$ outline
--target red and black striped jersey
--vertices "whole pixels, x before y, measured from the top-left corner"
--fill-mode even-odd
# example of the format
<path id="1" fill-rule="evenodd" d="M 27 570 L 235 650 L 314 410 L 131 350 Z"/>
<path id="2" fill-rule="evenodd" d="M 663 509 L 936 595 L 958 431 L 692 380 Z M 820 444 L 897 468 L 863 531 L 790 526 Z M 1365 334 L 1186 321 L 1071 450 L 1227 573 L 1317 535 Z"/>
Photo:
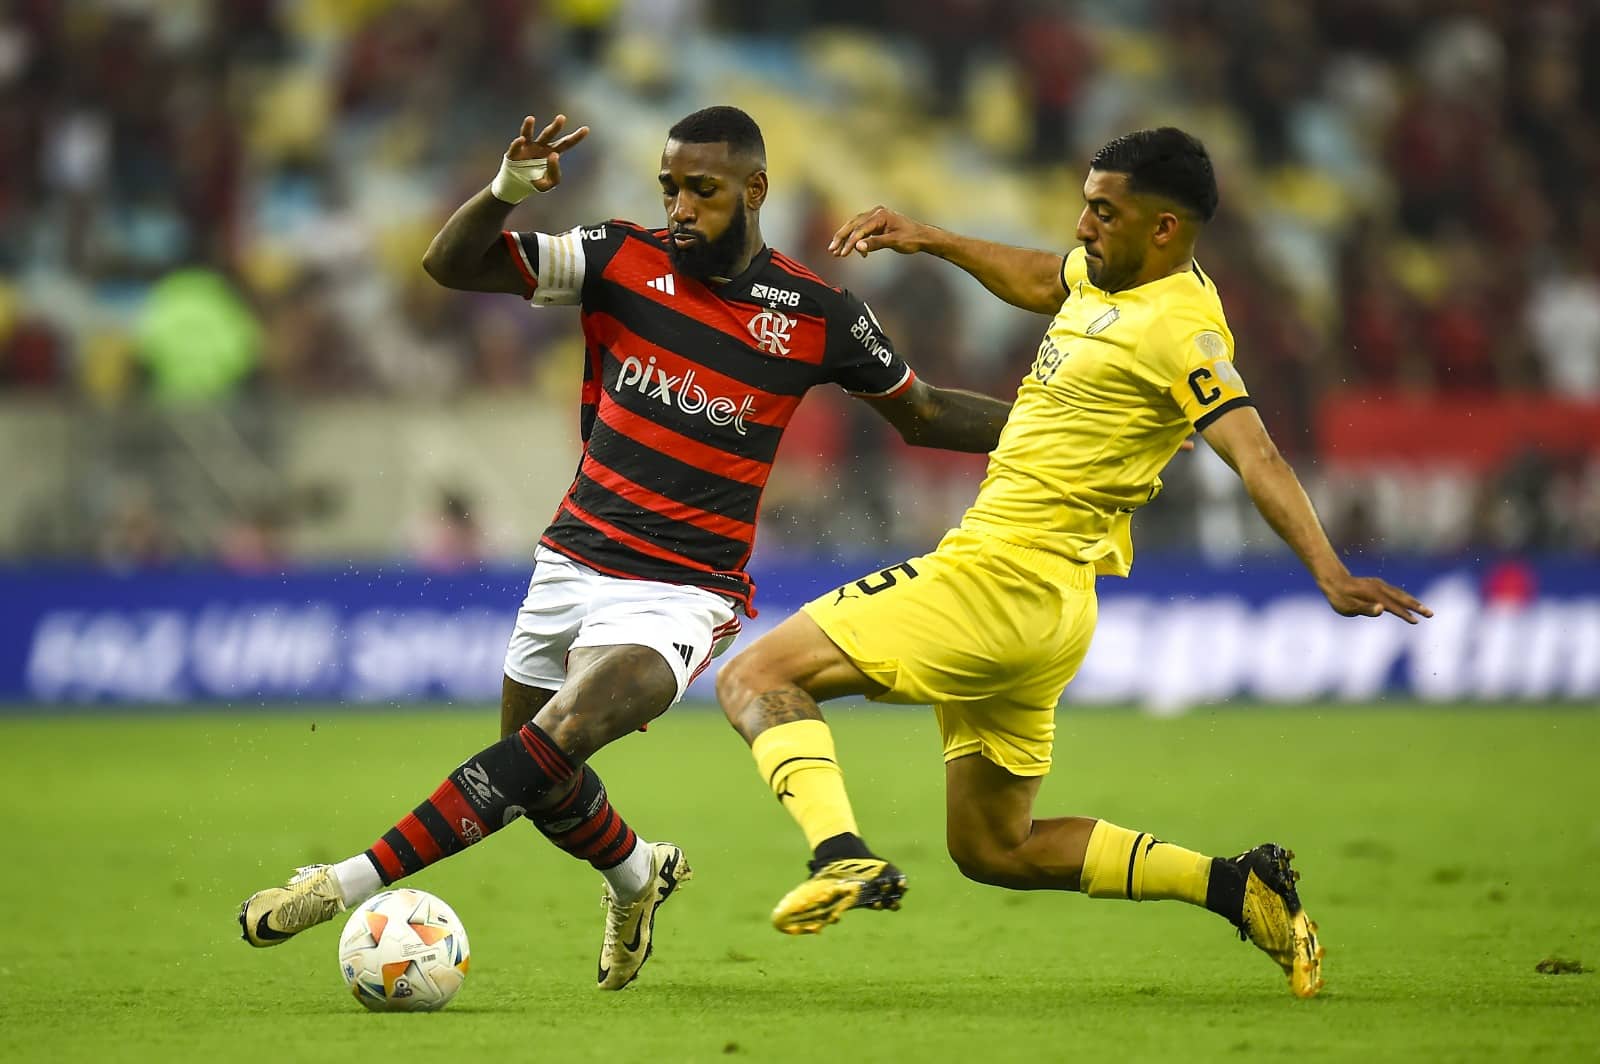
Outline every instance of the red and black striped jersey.
<path id="1" fill-rule="evenodd" d="M 781 254 L 765 247 L 739 276 L 714 287 L 674 270 L 665 233 L 615 219 L 557 235 L 507 232 L 504 236 L 535 305 L 578 304 L 586 347 L 581 414 L 582 455 L 576 475 L 541 543 L 603 573 L 705 587 L 735 599 L 750 613 L 754 587 L 745 570 L 753 545 L 760 500 L 785 428 L 808 388 L 830 382 L 861 398 L 891 397 L 909 388 L 914 378 L 864 302 Z"/>

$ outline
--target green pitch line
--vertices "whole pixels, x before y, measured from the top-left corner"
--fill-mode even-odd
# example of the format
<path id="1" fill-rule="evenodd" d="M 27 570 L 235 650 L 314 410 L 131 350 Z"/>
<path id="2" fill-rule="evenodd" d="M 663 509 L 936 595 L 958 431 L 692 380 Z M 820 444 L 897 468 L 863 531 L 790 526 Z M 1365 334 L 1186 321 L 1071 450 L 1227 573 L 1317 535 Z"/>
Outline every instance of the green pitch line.
<path id="1" fill-rule="evenodd" d="M 473 972 L 457 1000 L 440 1015 L 370 1016 L 348 997 L 335 963 L 337 927 L 320 927 L 275 950 L 253 951 L 237 939 L 237 902 L 306 861 L 335 859 L 364 848 L 495 730 L 492 710 L 377 711 L 243 707 L 227 712 L 160 717 L 81 714 L 0 717 L 0 795 L 8 845 L 0 886 L 0 1058 L 8 1060 L 465 1060 L 546 1061 L 1057 1060 L 1593 1060 L 1600 1044 L 1600 973 L 1543 975 L 1534 968 L 1548 958 L 1600 969 L 1600 714 L 1581 711 L 1243 708 L 1161 722 L 1129 714 L 1068 711 L 1060 723 L 1057 769 L 1041 795 L 1045 814 L 1094 814 L 1204 850 L 1230 853 L 1269 839 L 1296 849 L 1303 897 L 1326 937 L 1328 991 L 1311 1003 L 1292 1000 L 1275 968 L 1214 916 L 1171 903 L 1093 902 L 1078 896 L 1008 893 L 963 881 L 944 856 L 938 737 L 925 711 L 846 708 L 833 714 L 841 757 L 867 839 L 912 876 L 904 912 L 853 914 L 818 938 L 781 937 L 766 924 L 768 909 L 803 874 L 804 846 L 719 714 L 682 709 L 596 758 L 619 809 L 644 836 L 680 842 L 698 875 L 661 915 L 655 955 L 633 988 L 609 996 L 592 988 L 601 930 L 600 879 L 518 824 L 412 881 L 446 898 L 466 923 L 473 948 Z"/>

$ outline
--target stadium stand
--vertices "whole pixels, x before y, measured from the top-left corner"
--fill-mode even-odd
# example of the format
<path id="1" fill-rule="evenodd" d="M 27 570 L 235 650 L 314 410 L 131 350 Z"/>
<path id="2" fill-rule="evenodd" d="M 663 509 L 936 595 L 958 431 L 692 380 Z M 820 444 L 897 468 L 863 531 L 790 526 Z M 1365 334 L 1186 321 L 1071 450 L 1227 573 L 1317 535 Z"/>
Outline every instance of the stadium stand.
<path id="1" fill-rule="evenodd" d="M 764 123 L 775 193 L 763 220 L 770 240 L 869 299 L 912 364 L 938 383 L 1010 394 L 1043 323 L 1001 307 L 958 272 L 916 259 L 831 264 L 820 253 L 838 220 L 877 201 L 996 240 L 1069 248 L 1084 160 L 1109 135 L 1144 124 L 1182 124 L 1207 140 L 1223 182 L 1223 209 L 1206 240 L 1205 265 L 1224 293 L 1246 379 L 1342 545 L 1444 555 L 1481 549 L 1595 553 L 1600 535 L 1600 208 L 1583 192 L 1600 181 L 1600 66 L 1600 13 L 1583 1 L 1487 2 L 1098 0 L 1072 5 L 1021 0 L 811 0 L 807 2 L 422 0 L 36 3 L 6 5 L 0 31 L 0 445 L 40 457 L 0 487 L 0 556 L 99 559 L 122 567 L 206 557 L 247 568 L 266 559 L 424 554 L 441 491 L 476 500 L 485 516 L 473 551 L 522 557 L 570 467 L 578 328 L 572 317 L 437 289 L 417 263 L 442 214 L 487 178 L 522 114 L 564 112 L 595 127 L 556 197 L 522 208 L 517 225 L 553 229 L 619 211 L 648 222 L 660 213 L 651 178 L 663 128 L 703 103 L 737 102 Z M 969 499 L 982 465 L 911 453 L 840 396 L 811 399 L 769 491 L 764 547 L 928 544 Z M 1213 558 L 1279 548 L 1205 448 L 1174 464 L 1165 501 L 1141 516 L 1141 548 L 1199 546 Z M 1407 433 L 1373 431 L 1377 410 L 1404 410 Z"/>

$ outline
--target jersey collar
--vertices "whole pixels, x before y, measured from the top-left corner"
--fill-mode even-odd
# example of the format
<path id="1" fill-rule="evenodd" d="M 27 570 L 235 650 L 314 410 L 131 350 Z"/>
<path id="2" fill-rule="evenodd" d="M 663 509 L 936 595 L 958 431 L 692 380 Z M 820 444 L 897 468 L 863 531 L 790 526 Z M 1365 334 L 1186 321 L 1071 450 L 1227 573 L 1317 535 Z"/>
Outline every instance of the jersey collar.
<path id="1" fill-rule="evenodd" d="M 769 246 L 763 244 L 748 266 L 735 277 L 727 280 L 710 279 L 711 285 L 718 290 L 733 292 L 749 286 L 771 259 L 772 251 Z"/>

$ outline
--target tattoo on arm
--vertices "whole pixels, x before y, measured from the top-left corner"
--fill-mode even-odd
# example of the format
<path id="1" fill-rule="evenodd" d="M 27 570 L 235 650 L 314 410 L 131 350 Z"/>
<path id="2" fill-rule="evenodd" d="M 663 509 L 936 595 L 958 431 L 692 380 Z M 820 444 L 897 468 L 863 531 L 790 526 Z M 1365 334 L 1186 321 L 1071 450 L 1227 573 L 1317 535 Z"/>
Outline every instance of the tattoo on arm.
<path id="1" fill-rule="evenodd" d="M 941 389 L 932 393 L 932 408 L 926 418 L 921 420 L 920 430 L 910 442 L 918 445 L 972 453 L 986 453 L 996 446 L 1011 409 L 1011 403 L 985 395 L 957 389 Z"/>

